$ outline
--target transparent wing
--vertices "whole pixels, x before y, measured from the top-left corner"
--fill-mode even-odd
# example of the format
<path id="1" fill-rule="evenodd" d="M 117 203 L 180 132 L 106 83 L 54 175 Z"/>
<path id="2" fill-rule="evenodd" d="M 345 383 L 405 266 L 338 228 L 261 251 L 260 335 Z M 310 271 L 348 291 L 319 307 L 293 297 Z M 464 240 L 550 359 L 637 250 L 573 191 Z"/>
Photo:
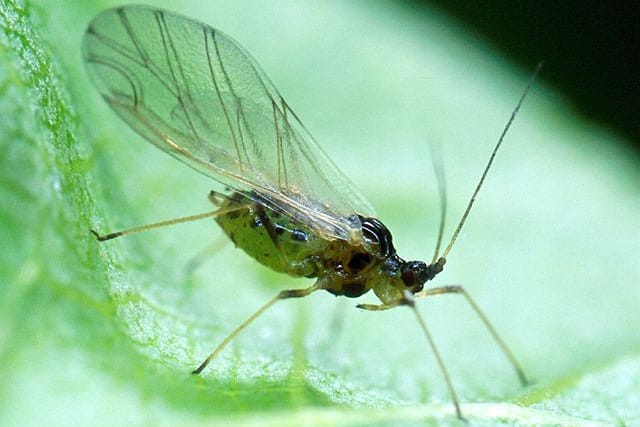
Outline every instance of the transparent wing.
<path id="1" fill-rule="evenodd" d="M 135 130 L 156 146 L 198 171 L 287 215 L 292 216 L 327 237 L 350 239 L 359 233 L 360 221 L 355 214 L 374 216 L 373 210 L 366 200 L 325 154 L 252 57 L 232 38 L 202 23 L 162 10 L 140 6 L 130 6 L 101 12 L 89 25 L 83 40 L 83 51 L 86 67 L 96 86 L 110 107 Z"/>

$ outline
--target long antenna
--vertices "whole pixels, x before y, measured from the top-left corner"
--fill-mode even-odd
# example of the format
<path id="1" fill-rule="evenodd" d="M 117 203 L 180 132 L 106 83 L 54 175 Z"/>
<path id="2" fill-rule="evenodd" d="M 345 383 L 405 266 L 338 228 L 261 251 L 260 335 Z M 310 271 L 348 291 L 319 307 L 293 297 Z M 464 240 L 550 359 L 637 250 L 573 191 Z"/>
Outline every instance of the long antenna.
<path id="1" fill-rule="evenodd" d="M 446 195 L 447 191 L 446 186 L 446 180 L 444 172 L 442 153 L 440 143 L 436 148 L 435 144 L 429 144 L 432 164 L 437 183 L 440 208 L 440 220 L 436 244 L 433 257 L 431 263 L 432 264 L 436 263 L 438 257 L 442 242 L 444 231 L 447 206 L 447 199 Z"/>
<path id="2" fill-rule="evenodd" d="M 537 77 L 544 62 L 539 62 L 534 72 L 528 82 L 519 100 L 501 134 L 478 183 L 472 195 L 465 211 L 457 227 L 456 228 L 448 245 L 443 253 L 441 258 L 447 259 L 446 258 L 452 247 L 457 239 L 474 203 L 478 193 L 483 184 L 489 170 L 493 162 L 497 152 L 501 145 L 507 132 L 514 120 L 524 100 Z"/>

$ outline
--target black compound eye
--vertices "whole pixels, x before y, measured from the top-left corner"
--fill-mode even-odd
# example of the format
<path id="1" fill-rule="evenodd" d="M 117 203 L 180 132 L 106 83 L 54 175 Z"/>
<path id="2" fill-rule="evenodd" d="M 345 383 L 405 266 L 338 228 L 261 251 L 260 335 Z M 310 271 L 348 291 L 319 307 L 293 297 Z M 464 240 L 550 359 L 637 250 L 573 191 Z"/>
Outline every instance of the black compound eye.
<path id="1" fill-rule="evenodd" d="M 424 283 L 432 278 L 429 268 L 424 262 L 418 261 L 413 261 L 409 262 L 406 262 L 401 268 L 400 278 L 407 287 L 413 288 L 414 292 L 416 292 L 422 289 Z"/>
<path id="2" fill-rule="evenodd" d="M 405 285 L 405 286 L 410 287 L 412 287 L 416 284 L 417 280 L 416 275 L 414 271 L 409 269 L 406 269 L 402 271 L 401 275 L 401 279 Z"/>

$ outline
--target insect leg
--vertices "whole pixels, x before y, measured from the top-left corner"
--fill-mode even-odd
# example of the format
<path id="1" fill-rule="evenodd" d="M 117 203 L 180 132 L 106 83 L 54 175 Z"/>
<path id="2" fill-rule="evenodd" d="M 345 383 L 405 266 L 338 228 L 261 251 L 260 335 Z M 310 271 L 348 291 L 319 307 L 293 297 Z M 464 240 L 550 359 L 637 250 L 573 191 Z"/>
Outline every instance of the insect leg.
<path id="1" fill-rule="evenodd" d="M 381 311 L 390 309 L 398 306 L 401 303 L 396 303 L 394 304 L 358 304 L 356 307 L 363 310 L 374 311 Z"/>
<path id="2" fill-rule="evenodd" d="M 303 289 L 283 290 L 261 307 L 231 332 L 199 366 L 191 373 L 196 374 L 200 374 L 210 362 L 243 330 L 278 301 L 283 299 L 304 297 L 321 288 L 316 283 L 313 286 Z"/>
<path id="3" fill-rule="evenodd" d="M 209 260 L 212 259 L 214 254 L 221 250 L 225 246 L 230 242 L 227 236 L 219 235 L 214 242 L 201 249 L 198 253 L 190 258 L 186 264 L 184 269 L 185 274 L 191 274 L 197 270 Z"/>
<path id="4" fill-rule="evenodd" d="M 461 420 L 466 421 L 462 414 L 457 396 L 449 375 L 448 371 L 431 335 L 422 317 L 415 306 L 414 296 L 409 293 L 409 291 L 404 291 L 404 299 L 399 302 L 399 305 L 405 305 L 411 308 L 423 332 L 434 355 L 443 376 L 456 411 L 457 417 Z"/>
<path id="5" fill-rule="evenodd" d="M 511 351 L 501 337 L 500 337 L 495 328 L 488 318 L 471 297 L 462 286 L 456 286 L 452 285 L 426 289 L 414 295 L 414 298 L 419 298 L 445 294 L 462 294 L 472 308 L 483 323 L 511 364 L 523 386 L 530 384 L 521 366 Z"/>
<path id="6" fill-rule="evenodd" d="M 113 239 L 125 235 L 149 230 L 159 228 L 176 224 L 194 221 L 210 217 L 215 217 L 226 214 L 232 211 L 246 208 L 249 205 L 236 205 L 229 208 L 222 208 L 200 214 L 176 218 L 155 223 L 139 226 L 102 235 L 92 229 L 90 231 L 96 238 L 100 242 Z"/>
<path id="7" fill-rule="evenodd" d="M 422 317 L 415 306 L 414 296 L 407 291 L 406 291 L 403 298 L 391 304 L 361 304 L 357 305 L 357 308 L 372 311 L 380 311 L 390 309 L 401 305 L 405 305 L 411 308 L 423 332 L 434 355 L 443 376 L 456 411 L 457 417 L 462 420 L 465 420 L 462 414 L 457 396 L 449 375 L 448 371 L 431 335 Z"/>
<path id="8" fill-rule="evenodd" d="M 330 320 L 328 329 L 329 331 L 329 335 L 333 337 L 334 340 L 342 335 L 344 329 L 345 309 L 346 307 L 345 300 L 340 299 L 342 300 L 338 301 L 334 309 Z"/>
<path id="9" fill-rule="evenodd" d="M 226 199 L 229 197 L 223 193 L 218 192 L 214 190 L 211 190 L 208 195 L 209 200 L 214 206 L 221 207 Z"/>

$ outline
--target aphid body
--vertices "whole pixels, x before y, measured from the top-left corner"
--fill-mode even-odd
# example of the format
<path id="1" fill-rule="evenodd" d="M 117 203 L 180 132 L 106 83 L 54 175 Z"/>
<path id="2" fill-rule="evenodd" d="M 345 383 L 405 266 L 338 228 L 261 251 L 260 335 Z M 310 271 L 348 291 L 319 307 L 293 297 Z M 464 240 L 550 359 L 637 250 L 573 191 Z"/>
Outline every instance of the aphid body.
<path id="1" fill-rule="evenodd" d="M 414 305 L 414 298 L 453 293 L 463 295 L 488 329 L 513 366 L 523 384 L 527 381 L 519 365 L 486 317 L 461 286 L 424 287 L 425 283 L 442 271 L 448 254 L 462 227 L 496 153 L 529 87 L 525 91 L 498 141 L 465 212 L 444 252 L 439 256 L 445 209 L 443 202 L 439 239 L 431 262 L 405 261 L 397 255 L 389 229 L 378 220 L 366 199 L 326 155 L 251 56 L 234 40 L 209 26 L 176 14 L 145 6 L 127 6 L 102 12 L 90 23 L 83 41 L 84 60 L 92 80 L 110 107 L 137 132 L 160 149 L 223 185 L 229 192 L 212 191 L 209 198 L 216 207 L 214 211 L 103 235 L 93 232 L 100 241 L 143 230 L 212 216 L 232 241 L 254 259 L 276 271 L 299 277 L 316 278 L 314 284 L 307 288 L 282 291 L 231 332 L 193 373 L 199 373 L 245 328 L 278 300 L 306 296 L 317 290 L 325 290 L 337 296 L 358 297 L 372 289 L 380 300 L 380 305 L 360 304 L 359 309 L 382 310 L 402 305 L 411 307 L 433 351 L 446 382 L 458 416 L 462 417 L 456 394 L 444 364 L 422 318 Z"/>
<path id="2" fill-rule="evenodd" d="M 226 197 L 220 207 L 230 212 L 216 218 L 217 222 L 235 244 L 261 263 L 277 271 L 300 277 L 318 278 L 317 286 L 337 296 L 358 297 L 372 289 L 384 304 L 391 305 L 404 299 L 403 291 L 408 290 L 413 294 L 422 290 L 423 284 L 441 270 L 441 265 L 429 266 L 419 261 L 406 262 L 397 255 L 388 229 L 378 219 L 359 217 L 363 238 L 358 242 L 350 242 L 341 238 L 327 239 L 307 227 L 302 223 L 266 208 L 259 201 L 259 197 L 248 198 L 236 193 L 230 197 Z"/>

